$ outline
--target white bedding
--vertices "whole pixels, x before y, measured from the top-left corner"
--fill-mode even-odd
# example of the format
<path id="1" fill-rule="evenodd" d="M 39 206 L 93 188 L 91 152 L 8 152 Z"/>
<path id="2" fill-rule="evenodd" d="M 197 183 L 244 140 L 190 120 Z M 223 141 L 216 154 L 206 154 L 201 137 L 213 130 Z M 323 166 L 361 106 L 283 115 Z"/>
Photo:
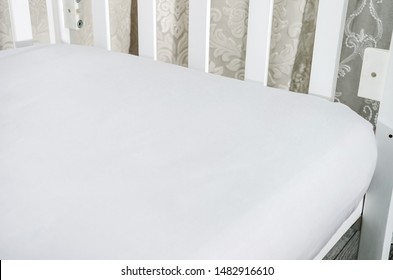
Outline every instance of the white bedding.
<path id="1" fill-rule="evenodd" d="M 357 206 L 368 188 L 376 163 L 376 146 L 371 125 L 346 107 L 315 97 L 266 88 L 257 83 L 239 81 L 126 55 L 81 46 L 42 46 L 0 52 L 0 259 L 305 259 L 314 257 Z"/>

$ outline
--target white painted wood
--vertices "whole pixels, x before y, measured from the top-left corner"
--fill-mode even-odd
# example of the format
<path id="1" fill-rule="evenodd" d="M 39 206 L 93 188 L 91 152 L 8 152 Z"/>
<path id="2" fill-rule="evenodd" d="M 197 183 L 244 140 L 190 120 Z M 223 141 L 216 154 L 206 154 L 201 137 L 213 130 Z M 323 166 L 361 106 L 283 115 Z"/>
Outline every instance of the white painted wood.
<path id="1" fill-rule="evenodd" d="M 70 44 L 70 31 L 65 26 L 63 3 L 63 0 L 46 0 L 47 11 L 49 30 L 50 42 L 51 44 L 60 43 Z"/>
<path id="2" fill-rule="evenodd" d="M 94 45 L 98 47 L 107 48 L 105 49 L 111 50 L 110 26 L 109 9 L 109 5 L 108 0 L 96 0 L 92 2 L 93 25 L 94 39 Z"/>
<path id="3" fill-rule="evenodd" d="M 263 1 L 259 0 L 249 0 L 249 7 L 248 29 L 247 42 L 246 63 L 245 70 L 245 79 L 261 82 L 265 85 L 267 85 L 269 61 L 270 49 L 271 33 L 273 12 L 274 0 L 267 0 Z"/>
<path id="4" fill-rule="evenodd" d="M 49 27 L 50 43 L 54 44 L 55 43 L 61 43 L 70 44 L 70 33 L 69 29 L 65 28 L 63 8 L 63 0 L 46 0 L 48 20 Z"/>
<path id="5" fill-rule="evenodd" d="M 376 135 L 379 154 L 376 170 L 368 192 L 366 196 L 363 217 L 358 259 L 388 259 L 393 229 L 393 208 L 392 204 L 393 198 L 393 138 L 389 138 L 389 135 L 393 135 L 393 129 L 387 126 L 383 123 L 379 121 Z"/>
<path id="6" fill-rule="evenodd" d="M 189 0 L 189 34 L 188 57 L 188 67 L 206 72 L 208 72 L 209 60 L 209 49 L 210 27 L 210 20 L 211 0 Z"/>
<path id="7" fill-rule="evenodd" d="M 309 90 L 309 94 L 317 95 L 328 99 L 333 100 L 335 94 L 339 61 L 343 37 L 345 19 L 348 6 L 348 0 L 319 0 L 319 4 L 315 40 Z"/>
<path id="8" fill-rule="evenodd" d="M 358 95 L 360 97 L 381 101 L 384 89 L 390 54 L 389 50 L 386 50 L 374 48 L 366 48 L 363 59 L 363 63 L 360 81 Z"/>
<path id="9" fill-rule="evenodd" d="M 378 148 L 378 160 L 375 174 L 366 197 L 363 219 L 359 253 L 359 259 L 387 259 L 389 254 L 390 244 L 393 232 L 393 138 L 388 137 L 393 134 L 393 56 L 390 55 L 386 77 L 383 96 L 380 104 L 379 119 L 377 126 L 376 136 Z M 390 47 L 390 52 L 393 51 L 393 40 Z"/>
<path id="10" fill-rule="evenodd" d="M 48 21 L 49 34 L 50 42 L 51 44 L 55 44 L 57 42 L 57 38 L 56 33 L 59 30 L 60 26 L 59 20 L 56 12 L 55 7 L 53 3 L 55 1 L 51 0 L 46 0 L 47 13 Z"/>
<path id="11" fill-rule="evenodd" d="M 156 60 L 157 56 L 157 51 L 156 17 L 156 0 L 145 0 L 141 1 L 138 1 L 138 37 L 139 51 L 139 55 L 143 57 L 147 57 Z"/>
<path id="12" fill-rule="evenodd" d="M 385 80 L 384 87 L 384 92 L 381 103 L 378 118 L 380 122 L 385 124 L 386 125 L 391 128 L 393 128 L 393 73 L 393 55 L 391 54 L 389 59 L 389 63 L 386 76 L 388 78 Z M 393 40 L 390 46 L 390 53 L 392 53 L 393 51 Z"/>
<path id="13" fill-rule="evenodd" d="M 363 206 L 363 200 L 362 200 L 356 209 L 351 215 L 341 226 L 336 232 L 333 236 L 320 252 L 317 255 L 314 259 L 317 260 L 322 260 L 328 253 L 336 244 L 340 239 L 357 220 L 361 217 Z"/>
<path id="14" fill-rule="evenodd" d="M 63 0 L 54 0 L 54 4 L 56 9 L 59 25 L 59 34 L 60 38 L 59 39 L 60 43 L 70 44 L 71 42 L 70 34 L 70 30 L 65 27 L 65 23 L 63 7 Z"/>
<path id="15" fill-rule="evenodd" d="M 11 25 L 14 43 L 14 47 L 21 47 L 31 45 L 33 44 L 33 37 L 32 33 L 30 12 L 29 5 L 29 0 L 8 0 L 9 4 L 10 17 L 11 21 Z"/>
<path id="16" fill-rule="evenodd" d="M 63 8 L 65 23 L 65 27 L 69 29 L 78 30 L 82 28 L 83 26 L 83 18 L 82 11 L 80 8 L 80 1 L 82 0 L 63 0 L 63 2 L 64 8 Z M 101 0 L 95 0 L 97 1 L 93 1 L 93 3 L 97 2 L 101 2 Z"/>

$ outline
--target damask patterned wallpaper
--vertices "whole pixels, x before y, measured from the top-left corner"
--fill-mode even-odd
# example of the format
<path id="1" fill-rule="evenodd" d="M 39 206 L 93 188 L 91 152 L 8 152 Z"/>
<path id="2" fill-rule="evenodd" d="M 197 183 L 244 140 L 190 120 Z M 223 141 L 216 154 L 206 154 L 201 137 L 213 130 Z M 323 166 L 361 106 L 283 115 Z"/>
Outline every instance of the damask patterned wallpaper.
<path id="1" fill-rule="evenodd" d="M 33 40 L 36 42 L 43 43 L 50 43 L 49 34 L 48 20 L 47 16 L 42 16 L 47 14 L 46 13 L 46 0 L 29 0 L 30 9 L 30 13 L 32 25 Z"/>
<path id="2" fill-rule="evenodd" d="M 188 66 L 188 24 L 189 2 L 188 0 L 157 0 L 157 59 L 161 61 L 184 66 Z"/>
<path id="3" fill-rule="evenodd" d="M 209 72 L 238 79 L 244 79 L 244 78 L 247 32 L 248 8 L 249 0 L 212 0 L 211 5 L 211 17 L 210 40 L 210 53 Z"/>
<path id="4" fill-rule="evenodd" d="M 209 72 L 239 79 L 244 79 L 244 71 L 246 52 L 248 9 L 249 0 L 211 0 L 211 7 L 210 53 Z M 318 0 L 276 0 L 274 8 L 274 16 L 269 76 L 269 85 L 275 87 L 286 89 L 290 89 L 293 70 L 298 48 L 300 34 L 302 30 L 302 25 L 304 10 L 307 2 L 314 2 Z M 157 42 L 158 59 L 162 61 L 187 66 L 188 22 L 188 0 L 158 0 L 157 11 Z M 306 54 L 298 58 L 300 64 L 302 59 L 307 59 Z"/>
<path id="5" fill-rule="evenodd" d="M 10 22 L 9 9 L 8 4 L 8 0 L 0 0 L 0 50 L 8 49 L 9 48 L 13 48 L 13 39 L 11 27 Z"/>
<path id="6" fill-rule="evenodd" d="M 306 0 L 305 5 L 301 26 L 301 30 L 298 41 L 298 45 L 296 54 L 292 69 L 290 89 L 288 90 L 300 93 L 307 93 L 309 88 L 313 54 L 313 50 L 315 35 L 315 31 L 318 9 L 319 0 Z"/>
<path id="7" fill-rule="evenodd" d="M 293 69 L 299 44 L 299 38 L 302 28 L 303 15 L 306 1 L 304 0 L 275 0 L 273 15 L 271 45 L 269 69 L 268 85 L 272 87 L 280 88 L 288 90 L 290 87 Z"/>
<path id="8" fill-rule="evenodd" d="M 109 3 L 109 13 L 111 29 L 111 46 L 112 50 L 125 53 L 129 53 L 130 44 L 131 22 L 131 1 L 117 0 L 110 0 Z"/>
<path id="9" fill-rule="evenodd" d="M 209 72 L 239 79 L 244 79 L 244 71 L 246 52 L 248 9 L 249 0 L 211 0 L 211 7 L 210 53 Z M 269 72 L 269 85 L 275 87 L 286 89 L 290 89 L 294 65 L 297 54 L 303 19 L 304 10 L 307 4 L 313 4 L 318 0 L 276 0 L 274 8 L 274 16 L 271 54 Z M 187 66 L 188 22 L 188 0 L 158 0 L 157 9 L 157 42 L 158 59 L 162 61 Z M 307 52 L 297 59 L 301 65 L 301 59 L 307 60 Z M 306 38 L 309 33 L 304 32 Z M 315 19 L 315 14 L 310 18 Z M 299 68 L 297 73 L 303 69 Z M 308 31 L 311 25 L 308 24 Z M 294 84 L 299 86 L 299 82 Z"/>
<path id="10" fill-rule="evenodd" d="M 377 121 L 379 106 L 379 102 L 362 98 L 357 96 L 364 50 L 368 47 L 376 47 L 385 49 L 389 49 L 393 25 L 393 1 L 387 0 L 350 0 L 346 23 L 344 40 L 341 55 L 338 82 L 336 92 L 336 101 L 346 104 L 358 113 L 375 125 Z"/>

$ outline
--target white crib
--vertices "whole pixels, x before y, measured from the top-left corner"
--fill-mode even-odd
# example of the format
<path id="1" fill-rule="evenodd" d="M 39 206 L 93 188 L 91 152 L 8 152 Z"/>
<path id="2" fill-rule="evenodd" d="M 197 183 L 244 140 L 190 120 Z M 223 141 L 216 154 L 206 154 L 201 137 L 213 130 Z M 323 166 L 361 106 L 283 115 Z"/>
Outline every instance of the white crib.
<path id="1" fill-rule="evenodd" d="M 392 200 L 393 178 L 391 174 L 391 169 L 393 165 L 393 78 L 393 60 L 389 58 L 389 52 L 381 56 L 388 62 L 386 73 L 369 65 L 376 57 L 382 55 L 380 50 L 370 50 L 370 54 L 364 63 L 364 77 L 362 82 L 366 88 L 368 83 L 384 83 L 382 103 L 376 136 L 379 150 L 379 158 L 375 175 L 367 195 L 362 203 L 340 228 L 315 259 L 322 259 L 326 254 L 351 225 L 363 214 L 363 218 L 359 258 L 368 259 L 387 259 L 393 230 L 393 209 Z M 320 0 L 309 93 L 333 101 L 335 93 L 339 59 L 342 42 L 344 21 L 348 4 L 348 0 Z M 267 84 L 267 72 L 270 41 L 270 35 L 273 6 L 273 0 L 250 0 L 245 79 Z M 210 0 L 189 0 L 189 67 L 201 71 L 208 72 L 210 15 Z M 139 50 L 140 56 L 156 60 L 156 0 L 140 0 L 138 4 Z M 31 45 L 32 37 L 28 0 L 9 0 L 15 47 Z M 63 8 L 63 3 L 73 5 L 74 1 L 58 0 L 46 0 L 49 24 L 50 40 L 51 44 L 70 44 L 70 30 L 65 27 L 64 20 L 67 15 Z M 108 0 L 93 0 L 92 5 L 94 37 L 94 43 L 96 47 L 111 49 Z M 377 76 L 368 74 L 377 71 Z M 369 94 L 379 94 L 373 91 Z"/>

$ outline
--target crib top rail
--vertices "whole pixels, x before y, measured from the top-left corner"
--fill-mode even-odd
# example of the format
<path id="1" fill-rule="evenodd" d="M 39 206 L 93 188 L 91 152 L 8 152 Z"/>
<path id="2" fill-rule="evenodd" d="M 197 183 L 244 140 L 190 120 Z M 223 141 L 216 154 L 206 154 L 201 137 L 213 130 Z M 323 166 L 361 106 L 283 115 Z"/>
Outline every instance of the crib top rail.
<path id="1" fill-rule="evenodd" d="M 309 92 L 327 99 L 333 100 L 335 92 L 340 50 L 343 36 L 343 30 L 348 0 L 319 0 L 319 7 L 311 73 Z M 273 16 L 274 0 L 249 0 L 249 9 L 245 74 L 245 79 L 260 82 L 267 84 L 271 32 Z M 210 14 L 211 0 L 189 0 L 189 67 L 203 71 L 208 72 L 210 24 Z M 156 16 L 156 0 L 138 0 L 139 55 L 153 59 L 157 59 Z M 64 25 L 68 5 L 79 5 L 80 0 L 46 0 L 47 11 L 51 43 L 70 43 L 70 30 Z M 27 45 L 32 39 L 32 30 L 30 22 L 29 5 L 29 0 L 8 0 L 15 43 L 16 47 Z M 92 5 L 94 45 L 111 50 L 109 10 L 108 0 L 93 0 Z"/>

